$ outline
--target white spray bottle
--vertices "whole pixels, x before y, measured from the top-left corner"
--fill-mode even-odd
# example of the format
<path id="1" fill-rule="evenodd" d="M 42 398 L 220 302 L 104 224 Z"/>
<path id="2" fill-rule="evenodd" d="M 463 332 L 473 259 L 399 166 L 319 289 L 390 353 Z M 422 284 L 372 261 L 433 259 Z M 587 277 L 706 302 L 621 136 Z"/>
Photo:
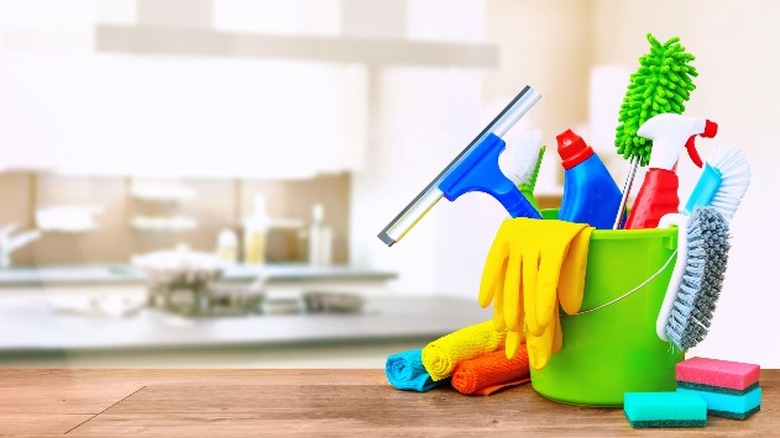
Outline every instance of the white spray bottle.
<path id="1" fill-rule="evenodd" d="M 679 182 L 675 169 L 682 150 L 686 148 L 693 162 L 700 168 L 703 164 L 695 147 L 694 140 L 697 135 L 707 138 L 713 138 L 717 132 L 717 124 L 709 120 L 669 113 L 653 116 L 638 129 L 637 134 L 653 141 L 649 170 L 646 175 L 625 226 L 626 229 L 656 228 L 661 218 L 668 213 L 677 213 L 679 206 L 678 188 Z"/>

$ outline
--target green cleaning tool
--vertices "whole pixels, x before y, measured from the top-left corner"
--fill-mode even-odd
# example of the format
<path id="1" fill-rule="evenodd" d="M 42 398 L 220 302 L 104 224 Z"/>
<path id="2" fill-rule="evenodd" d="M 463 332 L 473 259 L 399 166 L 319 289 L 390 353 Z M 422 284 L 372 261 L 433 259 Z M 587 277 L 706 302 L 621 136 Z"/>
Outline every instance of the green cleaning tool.
<path id="1" fill-rule="evenodd" d="M 522 193 L 537 210 L 540 210 L 539 206 L 534 194 L 539 173 L 546 149 L 546 145 L 541 145 L 538 151 L 538 155 L 535 166 L 533 168 L 528 180 L 519 184 L 518 187 Z"/>
<path id="2" fill-rule="evenodd" d="M 531 204 L 539 212 L 539 207 L 534 195 L 534 192 L 540 168 L 546 148 L 542 143 L 542 129 L 535 129 L 526 133 L 516 142 L 507 146 L 503 153 L 499 157 L 499 168 L 510 180 L 514 181 L 522 194 Z"/>
<path id="3" fill-rule="evenodd" d="M 622 199 L 614 225 L 615 230 L 620 227 L 628 198 L 638 166 L 644 166 L 648 164 L 652 147 L 652 140 L 637 135 L 638 129 L 653 116 L 664 113 L 682 114 L 691 92 L 696 88 L 691 78 L 699 75 L 691 62 L 696 58 L 680 44 L 678 37 L 671 38 L 662 44 L 649 32 L 647 38 L 650 44 L 650 51 L 639 59 L 640 67 L 631 76 L 627 91 L 620 109 L 615 143 L 619 153 L 632 163 L 623 188 Z"/>
<path id="4" fill-rule="evenodd" d="M 657 319 L 656 330 L 660 339 L 672 342 L 683 351 L 693 347 L 703 340 L 709 330 L 716 305 L 722 286 L 730 248 L 728 223 L 721 213 L 713 206 L 702 207 L 696 206 L 690 217 L 679 214 L 670 214 L 663 217 L 659 224 L 659 229 L 673 224 L 678 226 L 678 249 L 677 259 L 664 300 Z"/>

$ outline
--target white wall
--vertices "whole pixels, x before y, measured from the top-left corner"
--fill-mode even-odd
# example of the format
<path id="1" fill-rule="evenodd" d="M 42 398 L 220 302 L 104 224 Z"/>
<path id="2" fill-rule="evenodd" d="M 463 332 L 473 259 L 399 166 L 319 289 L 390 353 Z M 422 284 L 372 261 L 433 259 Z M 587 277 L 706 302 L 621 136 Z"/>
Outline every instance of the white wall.
<path id="1" fill-rule="evenodd" d="M 482 95 L 482 71 L 467 69 L 395 67 L 376 69 L 370 79 L 369 141 L 366 170 L 352 176 L 351 259 L 354 264 L 396 270 L 402 275 L 394 287 L 399 293 L 424 294 L 448 292 L 475 296 L 474 279 L 478 276 L 486 250 L 481 248 L 490 238 L 495 223 L 503 214 L 500 207 L 479 196 L 467 196 L 452 205 L 444 199 L 410 231 L 407 237 L 390 249 L 374 236 L 412 199 L 477 135 L 483 126 Z M 417 39 L 478 42 L 484 38 L 484 4 L 480 1 L 459 2 L 455 5 L 441 0 L 414 1 L 407 3 L 404 36 Z M 463 284 L 465 278 L 473 284 Z"/>

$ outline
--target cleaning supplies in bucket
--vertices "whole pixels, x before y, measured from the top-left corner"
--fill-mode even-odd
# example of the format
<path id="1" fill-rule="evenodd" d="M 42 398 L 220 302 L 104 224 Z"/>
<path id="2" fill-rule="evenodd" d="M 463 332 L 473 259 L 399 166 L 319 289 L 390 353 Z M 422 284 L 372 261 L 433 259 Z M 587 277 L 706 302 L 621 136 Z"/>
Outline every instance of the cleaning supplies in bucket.
<path id="1" fill-rule="evenodd" d="M 591 147 L 587 145 L 581 137 L 569 129 L 560 134 L 556 137 L 558 144 L 558 152 L 562 160 L 562 164 L 565 170 L 563 196 L 558 219 L 571 222 L 586 223 L 598 229 L 611 229 L 620 204 L 621 194 L 620 190 L 604 164 Z"/>
<path id="2" fill-rule="evenodd" d="M 690 218 L 677 214 L 667 215 L 662 218 L 659 226 L 678 225 L 678 258 L 656 323 L 657 335 L 663 340 L 672 342 L 683 351 L 687 350 L 701 342 L 708 332 L 712 318 L 721 290 L 730 247 L 728 224 L 720 213 L 712 207 L 696 207 Z"/>
<path id="3" fill-rule="evenodd" d="M 537 220 L 525 218 L 505 219 L 499 229 L 488 254 L 480 283 L 479 302 L 482 307 L 486 307 L 493 301 L 495 330 L 507 330 L 506 353 L 509 359 L 517 353 L 525 326 L 526 330 L 528 354 L 531 366 L 536 369 L 544 368 L 552 353 L 559 351 L 562 345 L 562 336 L 559 318 L 559 305 L 568 314 L 577 313 L 582 302 L 589 241 L 593 228 L 586 225 L 555 220 Z"/>
<path id="4" fill-rule="evenodd" d="M 693 162 L 701 168 L 702 162 L 695 148 L 694 140 L 697 135 L 710 138 L 717 134 L 717 124 L 705 119 L 665 113 L 654 116 L 642 125 L 637 132 L 639 136 L 653 140 L 653 148 L 649 165 L 650 169 L 646 175 L 625 226 L 627 229 L 656 228 L 661 217 L 669 213 L 677 213 L 679 206 L 678 190 L 679 182 L 675 170 L 678 159 L 683 147 L 686 148 Z"/>
<path id="5" fill-rule="evenodd" d="M 570 130 L 559 135 L 560 151 L 567 171 L 563 204 L 558 212 L 539 212 L 517 188 L 519 178 L 535 178 L 527 171 L 509 170 L 502 164 L 518 153 L 516 149 L 506 150 L 502 135 L 538 100 L 538 94 L 524 90 L 459 156 L 378 235 L 388 246 L 397 242 L 442 196 L 452 201 L 467 191 L 483 191 L 497 198 L 513 218 L 502 221 L 488 254 L 480 283 L 479 302 L 484 307 L 493 303 L 493 321 L 487 323 L 494 334 L 504 337 L 502 346 L 508 359 L 527 348 L 532 387 L 544 397 L 568 403 L 598 406 L 622 405 L 625 393 L 674 391 L 674 366 L 684 358 L 684 350 L 701 341 L 707 331 L 722 282 L 728 248 L 728 225 L 714 207 L 717 194 L 703 192 L 723 183 L 708 169 L 696 194 L 691 217 L 682 217 L 676 230 L 670 226 L 672 219 L 660 220 L 679 209 L 676 166 L 683 147 L 687 147 L 691 160 L 702 167 L 692 139 L 697 135 L 713 137 L 718 126 L 706 120 L 681 115 L 693 88 L 692 78 L 698 74 L 690 63 L 694 58 L 673 38 L 662 44 L 648 34 L 651 50 L 640 59 L 640 69 L 633 75 L 621 109 L 615 146 L 636 166 L 650 164 L 650 170 L 627 219 L 626 230 L 605 230 L 608 226 L 600 216 L 605 209 L 616 218 L 613 228 L 620 226 L 633 179 L 633 170 L 621 194 L 597 156 Z M 446 379 L 475 352 L 469 346 L 474 338 L 467 337 L 434 355 L 430 345 L 422 351 L 423 364 L 433 381 Z M 607 201 L 596 200 L 606 186 Z M 528 153 L 526 163 L 538 159 L 539 155 Z M 666 314 L 657 313 L 666 297 Z M 673 276 L 680 284 L 668 287 Z M 674 260 L 680 265 L 672 272 Z M 723 192 L 720 203 L 729 197 Z"/>

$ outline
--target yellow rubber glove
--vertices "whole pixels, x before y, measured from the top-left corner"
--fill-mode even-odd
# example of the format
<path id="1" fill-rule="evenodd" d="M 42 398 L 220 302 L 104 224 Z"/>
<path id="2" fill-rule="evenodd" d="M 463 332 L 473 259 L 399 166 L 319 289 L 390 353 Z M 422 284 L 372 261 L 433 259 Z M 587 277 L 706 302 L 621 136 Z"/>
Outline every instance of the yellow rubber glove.
<path id="1" fill-rule="evenodd" d="M 505 354 L 508 359 L 512 359 L 516 355 L 523 340 L 524 336 L 520 332 L 514 331 L 506 331 L 505 350 Z"/>
<path id="2" fill-rule="evenodd" d="M 526 341 L 529 354 L 529 364 L 535 369 L 542 369 L 548 362 L 552 354 L 557 353 L 562 347 L 562 335 L 560 323 L 560 315 L 556 307 L 556 311 L 553 317 L 554 323 L 544 329 L 543 333 L 540 336 L 528 335 Z"/>
<path id="3" fill-rule="evenodd" d="M 510 294 L 508 308 L 517 308 L 515 315 L 505 319 L 504 310 L 504 289 L 511 290 L 520 290 L 520 251 L 513 247 L 513 242 L 523 233 L 522 224 L 514 219 L 508 219 L 503 221 L 494 239 L 486 260 L 481 280 L 479 295 L 479 304 L 484 308 L 494 301 L 494 326 L 497 331 L 502 331 L 508 327 L 505 322 L 508 318 L 510 322 L 509 328 L 514 331 L 518 331 L 518 320 L 522 324 L 523 317 L 522 308 L 519 304 L 522 298 L 518 295 Z"/>
<path id="4" fill-rule="evenodd" d="M 571 243 L 565 261 L 561 268 L 558 291 L 561 308 L 569 315 L 577 313 L 581 307 L 584 294 L 584 283 L 586 274 L 587 262 L 587 258 L 590 240 L 594 228 L 588 227 L 581 231 Z"/>
<path id="5" fill-rule="evenodd" d="M 533 367 L 539 369 L 546 364 L 552 352 L 560 350 L 563 341 L 558 316 L 559 300 L 565 311 L 570 314 L 578 311 L 582 301 L 589 240 L 593 228 L 586 225 L 553 220 L 539 220 L 524 218 L 512 218 L 504 221 L 498 231 L 487 257 L 480 286 L 479 303 L 484 308 L 492 301 L 494 305 L 494 324 L 497 330 L 507 328 L 506 352 L 508 357 L 513 357 L 522 336 L 524 316 L 528 339 L 529 358 Z"/>

